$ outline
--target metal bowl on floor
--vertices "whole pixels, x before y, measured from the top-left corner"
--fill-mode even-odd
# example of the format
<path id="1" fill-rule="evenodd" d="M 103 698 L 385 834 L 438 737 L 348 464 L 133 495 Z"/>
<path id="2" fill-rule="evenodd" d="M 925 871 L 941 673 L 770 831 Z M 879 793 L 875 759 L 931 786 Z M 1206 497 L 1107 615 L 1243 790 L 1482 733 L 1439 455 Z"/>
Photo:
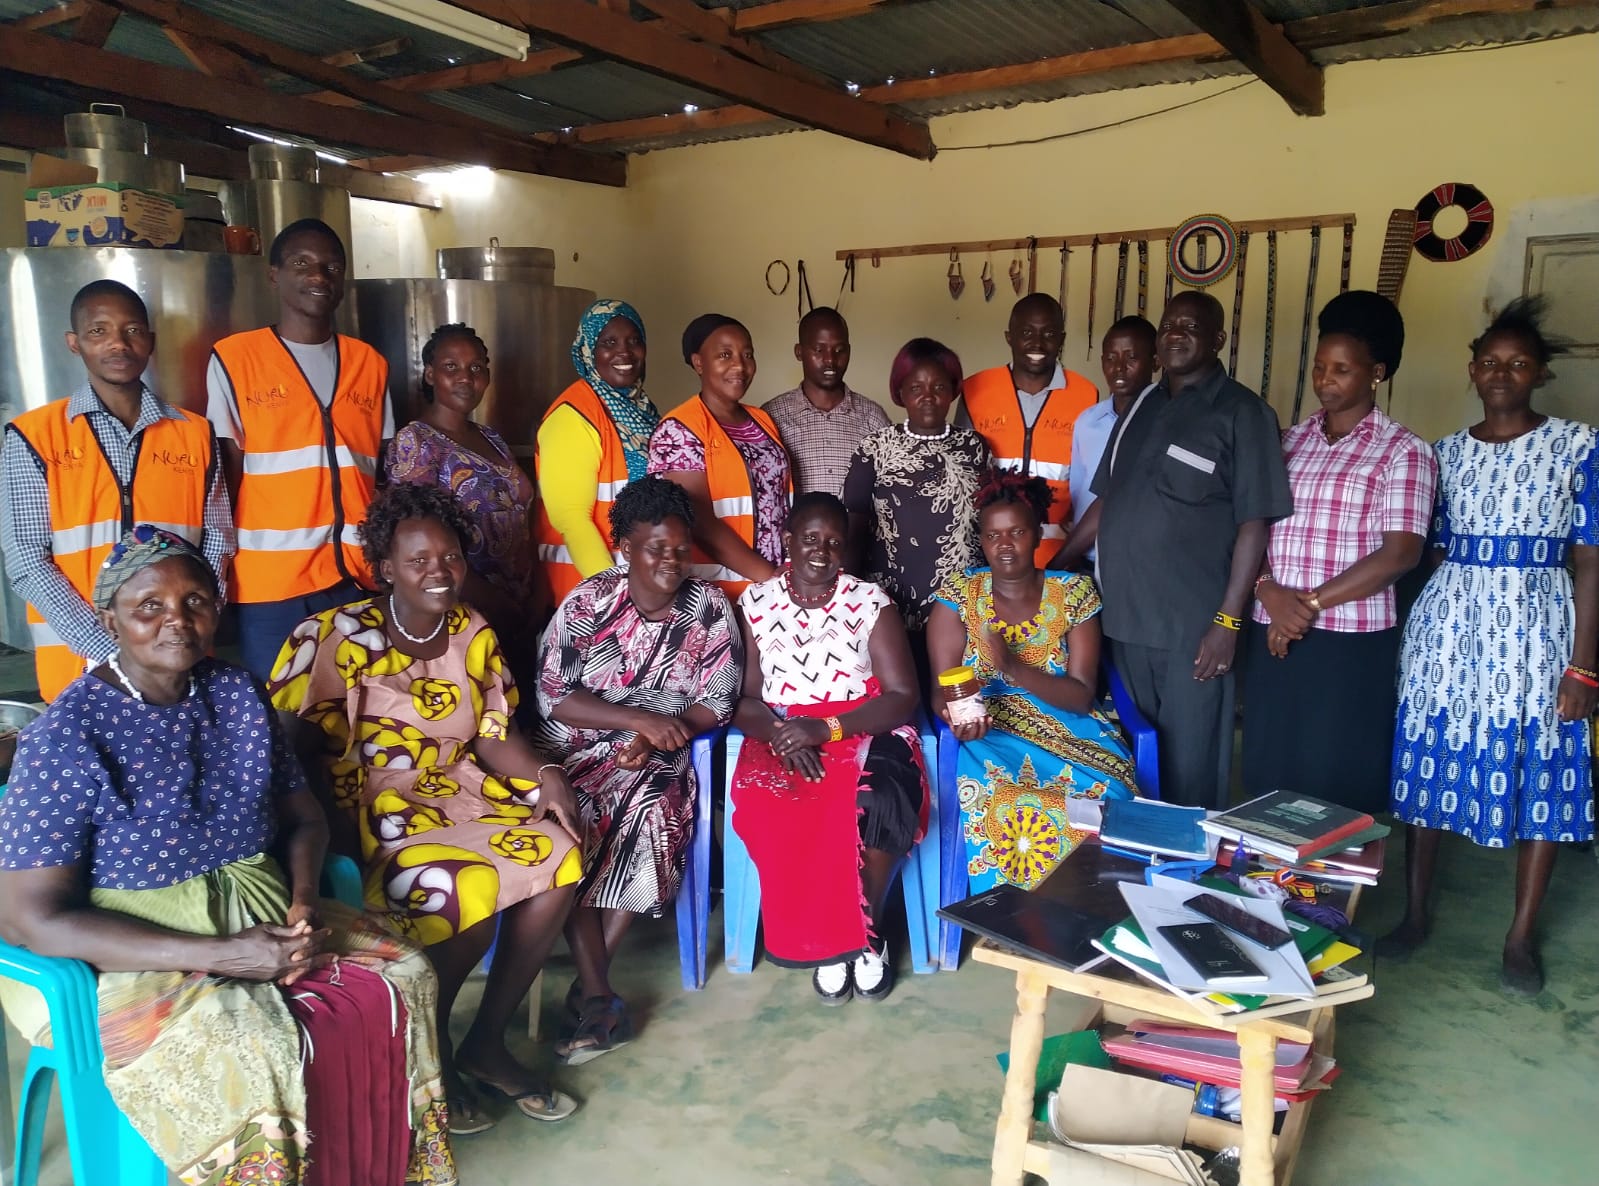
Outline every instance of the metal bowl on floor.
<path id="1" fill-rule="evenodd" d="M 8 781 L 10 769 L 15 751 L 18 733 L 24 727 L 43 714 L 43 710 L 34 706 L 15 701 L 0 701 L 0 786 Z"/>

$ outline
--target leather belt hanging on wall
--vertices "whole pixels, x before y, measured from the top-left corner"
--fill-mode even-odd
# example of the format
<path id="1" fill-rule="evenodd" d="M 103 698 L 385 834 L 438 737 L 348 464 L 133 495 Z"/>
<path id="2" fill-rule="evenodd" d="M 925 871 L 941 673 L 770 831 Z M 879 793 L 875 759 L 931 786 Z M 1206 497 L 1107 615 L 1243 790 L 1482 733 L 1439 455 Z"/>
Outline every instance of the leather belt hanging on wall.
<path id="1" fill-rule="evenodd" d="M 1272 367 L 1276 305 L 1278 256 L 1277 230 L 1270 230 L 1267 235 L 1268 253 L 1267 291 L 1264 318 L 1264 338 L 1262 376 L 1259 394 L 1269 401 L 1269 395 Z"/>
<path id="2" fill-rule="evenodd" d="M 1293 408 L 1292 422 L 1297 424 L 1300 418 L 1306 377 L 1306 369 L 1309 356 L 1310 336 L 1315 307 L 1315 293 L 1319 262 L 1321 235 L 1321 227 L 1316 225 L 1311 228 L 1310 260 L 1308 269 L 1298 373 Z"/>
<path id="3" fill-rule="evenodd" d="M 1236 271 L 1228 367 L 1229 374 L 1236 377 L 1245 290 L 1245 279 L 1248 247 L 1249 243 L 1249 231 L 1240 231 Z"/>

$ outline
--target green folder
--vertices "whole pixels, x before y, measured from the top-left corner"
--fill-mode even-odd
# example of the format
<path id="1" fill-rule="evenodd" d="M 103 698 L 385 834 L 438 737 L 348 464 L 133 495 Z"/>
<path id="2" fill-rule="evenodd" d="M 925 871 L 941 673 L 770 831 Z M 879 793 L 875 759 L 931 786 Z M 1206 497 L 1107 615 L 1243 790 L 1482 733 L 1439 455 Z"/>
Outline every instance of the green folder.
<path id="1" fill-rule="evenodd" d="M 1037 1068 L 1034 1098 L 1034 1119 L 1043 1123 L 1048 1123 L 1048 1094 L 1058 1086 L 1067 1064 L 1085 1065 L 1103 1069 L 1112 1069 L 1113 1063 L 1101 1046 L 1099 1033 L 1092 1030 L 1084 1030 L 1044 1038 Z M 996 1057 L 1002 1072 L 1008 1072 L 1010 1060 L 1009 1051 L 999 1053 Z"/>

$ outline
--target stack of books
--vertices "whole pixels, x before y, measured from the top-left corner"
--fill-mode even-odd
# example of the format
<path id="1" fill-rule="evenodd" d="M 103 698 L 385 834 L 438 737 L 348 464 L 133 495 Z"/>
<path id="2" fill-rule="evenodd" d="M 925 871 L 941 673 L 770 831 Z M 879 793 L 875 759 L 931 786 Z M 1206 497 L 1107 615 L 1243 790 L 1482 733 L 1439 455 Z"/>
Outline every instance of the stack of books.
<path id="1" fill-rule="evenodd" d="M 1220 1016 L 1248 1012 L 1259 1018 L 1301 1012 L 1314 1005 L 1342 1003 L 1368 996 L 1366 975 L 1350 973 L 1342 967 L 1361 952 L 1327 928 L 1282 910 L 1276 902 L 1240 894 L 1231 883 L 1219 878 L 1203 878 L 1194 884 L 1158 877 L 1153 885 L 1123 884 L 1119 887 L 1133 916 L 1108 928 L 1092 945 L 1101 953 L 1098 962 L 1113 960 L 1204 1012 Z M 1262 942 L 1213 922 L 1187 903 L 1199 894 L 1212 894 L 1291 938 L 1279 945 Z"/>
<path id="2" fill-rule="evenodd" d="M 1240 1047 L 1235 1036 L 1227 1032 L 1137 1019 L 1125 1026 L 1125 1032 L 1104 1038 L 1102 1044 L 1106 1053 L 1119 1064 L 1178 1080 L 1227 1087 L 1241 1087 Z M 1330 1086 L 1340 1071 L 1332 1057 L 1316 1053 L 1307 1045 L 1282 1041 L 1277 1044 L 1273 1078 L 1277 1100 L 1282 1104 L 1304 1101 Z"/>

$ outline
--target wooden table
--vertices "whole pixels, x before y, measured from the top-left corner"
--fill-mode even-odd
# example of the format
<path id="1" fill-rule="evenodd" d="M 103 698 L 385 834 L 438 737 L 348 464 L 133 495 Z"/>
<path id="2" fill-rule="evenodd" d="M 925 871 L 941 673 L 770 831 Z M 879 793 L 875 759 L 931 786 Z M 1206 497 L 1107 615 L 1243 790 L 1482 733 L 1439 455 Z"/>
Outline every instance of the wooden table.
<path id="1" fill-rule="evenodd" d="M 1233 1032 L 1239 1041 L 1241 1058 L 1241 1124 L 1199 1115 L 1190 1116 L 1187 1141 L 1213 1150 L 1237 1145 L 1241 1152 L 1241 1186 L 1287 1186 L 1305 1129 L 1311 1101 L 1291 1104 L 1280 1136 L 1273 1133 L 1275 1114 L 1273 1077 L 1277 1040 L 1311 1044 L 1320 1053 L 1331 1055 L 1334 1007 L 1308 1007 L 1302 1012 L 1253 1020 L 1248 1012 L 1219 1016 L 1138 978 L 1119 966 L 1078 973 L 979 941 L 972 954 L 976 960 L 1016 972 L 1017 1010 L 1011 1031 L 1010 1060 L 994 1145 L 991 1182 L 995 1186 L 1020 1186 L 1026 1171 L 1048 1178 L 1053 1145 L 1031 1140 L 1037 1065 L 1042 1046 L 1047 995 L 1052 988 L 1100 1001 L 1102 1019 L 1123 1024 L 1140 1017 Z M 1340 1004 L 1370 996 L 1375 989 L 1370 984 L 1339 997 Z"/>

